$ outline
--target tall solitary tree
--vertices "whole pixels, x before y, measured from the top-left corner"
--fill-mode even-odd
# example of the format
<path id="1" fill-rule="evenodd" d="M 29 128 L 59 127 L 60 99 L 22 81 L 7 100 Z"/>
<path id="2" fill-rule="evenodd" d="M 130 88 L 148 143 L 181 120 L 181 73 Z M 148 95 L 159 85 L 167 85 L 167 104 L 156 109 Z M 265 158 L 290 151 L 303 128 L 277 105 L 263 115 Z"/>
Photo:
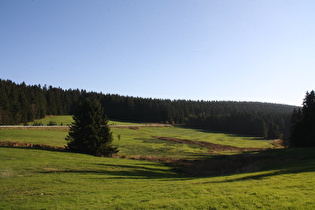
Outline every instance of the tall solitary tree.
<path id="1" fill-rule="evenodd" d="M 73 118 L 75 122 L 71 124 L 70 130 L 66 139 L 68 141 L 67 148 L 72 151 L 94 155 L 99 156 L 107 156 L 109 157 L 118 152 L 117 148 L 112 146 L 113 137 L 109 127 L 107 124 L 108 122 L 107 118 L 104 114 L 100 103 L 96 100 L 87 99 L 81 104 L 80 104 Z"/>

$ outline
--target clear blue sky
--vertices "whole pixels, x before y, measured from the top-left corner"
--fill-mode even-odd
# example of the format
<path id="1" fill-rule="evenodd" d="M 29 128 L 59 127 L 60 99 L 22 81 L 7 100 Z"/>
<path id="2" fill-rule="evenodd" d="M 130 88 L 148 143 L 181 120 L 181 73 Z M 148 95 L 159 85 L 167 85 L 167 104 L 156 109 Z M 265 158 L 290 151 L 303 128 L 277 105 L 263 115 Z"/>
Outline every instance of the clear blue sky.
<path id="1" fill-rule="evenodd" d="M 147 0 L 0 0 L 0 78 L 11 80 L 18 83 L 49 85 L 66 89 L 84 89 L 91 91 L 132 96 L 175 99 L 212 100 L 257 101 L 301 105 L 303 99 L 307 90 L 315 89 L 315 0 L 309 0 Z"/>

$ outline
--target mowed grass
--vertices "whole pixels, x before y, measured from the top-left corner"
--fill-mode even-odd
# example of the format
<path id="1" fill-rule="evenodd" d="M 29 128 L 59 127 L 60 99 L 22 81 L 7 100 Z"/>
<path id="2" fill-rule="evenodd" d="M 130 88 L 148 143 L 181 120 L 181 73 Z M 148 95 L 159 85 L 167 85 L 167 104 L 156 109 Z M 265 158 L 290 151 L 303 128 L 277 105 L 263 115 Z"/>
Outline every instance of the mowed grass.
<path id="1" fill-rule="evenodd" d="M 208 142 L 241 147 L 261 147 L 266 148 L 271 147 L 270 140 L 253 139 L 253 137 L 245 137 L 229 134 L 205 132 L 205 131 L 179 127 L 139 127 L 139 129 L 117 128 L 114 127 L 110 129 L 112 130 L 114 139 L 113 144 L 119 148 L 119 155 L 138 157 L 151 157 L 174 158 L 196 158 L 211 155 L 206 148 L 194 145 L 182 144 L 170 142 L 153 138 L 152 136 L 157 136 L 170 137 L 200 141 L 204 141 Z M 21 127 L 23 128 L 0 129 L 0 141 L 13 141 L 36 144 L 45 144 L 53 146 L 64 146 L 68 143 L 64 140 L 68 133 L 66 128 L 43 128 Z"/>
<path id="2" fill-rule="evenodd" d="M 232 134 L 214 132 L 209 130 L 185 128 L 186 127 L 139 127 L 139 129 L 125 129 L 112 127 L 113 136 L 115 140 L 114 144 L 120 148 L 120 154 L 130 156 L 155 156 L 179 158 L 184 157 L 194 156 L 202 154 L 204 155 L 208 153 L 208 150 L 203 147 L 192 145 L 173 143 L 153 138 L 152 136 L 171 137 L 175 138 L 209 142 L 211 143 L 250 148 L 250 147 L 261 148 L 271 148 L 272 140 L 267 140 L 257 137 L 244 136 Z M 73 121 L 72 116 L 48 116 L 44 119 L 38 120 L 46 124 L 50 121 L 55 121 L 59 124 L 63 124 L 64 125 L 69 124 Z M 49 139 L 57 144 L 53 146 L 62 146 L 65 144 L 64 139 L 66 134 L 55 132 L 41 133 L 47 136 L 56 134 L 56 138 L 50 136 Z M 111 120 L 107 123 L 110 125 L 121 125 L 140 126 L 145 124 Z M 35 131 L 33 140 L 41 138 Z M 223 153 L 228 154 L 228 151 Z"/>
<path id="3" fill-rule="evenodd" d="M 314 148 L 306 150 L 284 150 L 270 151 L 272 155 L 287 156 L 303 154 L 305 159 L 272 166 L 260 172 L 239 174 L 224 176 L 202 178 L 198 177 L 187 177 L 167 166 L 158 163 L 145 161 L 96 157 L 82 154 L 19 148 L 8 148 L 0 147 L 0 209 L 315 209 L 315 187 L 315 169 Z"/>
<path id="4" fill-rule="evenodd" d="M 47 115 L 45 118 L 39 119 L 32 122 L 29 122 L 28 125 L 32 125 L 35 123 L 41 123 L 44 125 L 50 124 L 48 123 L 52 121 L 54 122 L 58 125 L 71 125 L 71 124 L 73 121 L 73 116 L 69 115 Z M 144 124 L 134 122 L 122 121 L 113 120 L 109 120 L 108 123 L 110 125 L 131 125 L 129 126 L 136 125 L 142 125 Z"/>
<path id="5" fill-rule="evenodd" d="M 60 115 L 56 116 L 52 115 L 49 115 L 44 118 L 36 120 L 32 122 L 27 123 L 30 125 L 34 124 L 34 122 L 37 123 L 42 123 L 43 125 L 47 125 L 48 123 L 52 121 L 56 123 L 58 125 L 72 125 L 70 124 L 74 121 L 73 120 L 72 116 L 68 115 Z"/>
<path id="6" fill-rule="evenodd" d="M 14 148 L 0 147 L 0 209 L 7 209 L 315 209 L 315 148 L 272 150 L 260 152 L 262 156 L 269 157 L 269 167 L 264 166 L 259 172 L 210 177 L 190 176 L 161 163 L 136 160 L 113 158 L 101 158 L 83 154 L 26 148 Z M 179 127 L 142 127 L 138 129 L 112 128 L 114 143 L 119 147 L 121 155 L 130 156 L 147 156 L 192 159 L 213 157 L 205 148 L 183 144 L 178 144 L 156 139 L 151 136 L 160 136 L 211 142 L 241 147 L 270 147 L 270 142 L 258 138 L 225 134 Z M 17 128 L 15 129 L 0 129 L 0 141 L 7 140 L 56 146 L 62 146 L 66 143 L 64 139 L 68 132 L 63 129 L 53 128 Z"/>
<path id="7" fill-rule="evenodd" d="M 155 134 L 155 128 L 141 128 L 137 130 L 118 128 L 112 128 L 114 139 L 113 144 L 119 148 L 119 155 L 137 157 L 141 156 L 142 157 L 162 157 L 183 158 L 187 158 L 194 155 L 202 155 L 207 153 L 207 149 L 202 147 L 183 144 L 178 144 L 161 140 L 156 140 L 150 136 Z M 33 128 L 28 128 L 0 129 L 0 141 L 10 141 L 27 143 L 38 144 L 42 144 L 54 146 L 64 146 L 68 143 L 65 139 L 68 133 L 68 132 L 64 130 L 45 128 Z M 120 133 L 120 140 L 118 140 L 117 134 Z"/>
<path id="8" fill-rule="evenodd" d="M 67 136 L 68 132 L 63 129 L 51 129 L 47 128 L 43 129 L 29 128 L 21 128 L 5 129 L 1 128 L 0 131 L 0 141 L 8 141 L 19 142 L 35 144 L 44 144 L 52 146 L 59 146 L 61 147 L 66 145 L 65 137 Z"/>
<path id="9" fill-rule="evenodd" d="M 196 158 L 196 156 L 200 156 L 209 155 L 209 152 L 206 148 L 194 145 L 180 144 L 156 139 L 151 136 L 174 137 L 172 138 L 186 139 L 198 141 L 203 141 L 212 143 L 242 147 L 271 148 L 272 140 L 265 140 L 258 138 L 243 136 L 239 136 L 231 134 L 217 133 L 202 130 L 179 127 L 143 127 L 145 128 L 133 129 L 112 128 L 113 135 L 115 139 L 114 143 L 119 147 L 121 155 L 134 156 L 138 155 L 143 156 L 157 156 L 179 158 Z M 120 135 L 120 140 L 118 140 L 118 135 Z"/>

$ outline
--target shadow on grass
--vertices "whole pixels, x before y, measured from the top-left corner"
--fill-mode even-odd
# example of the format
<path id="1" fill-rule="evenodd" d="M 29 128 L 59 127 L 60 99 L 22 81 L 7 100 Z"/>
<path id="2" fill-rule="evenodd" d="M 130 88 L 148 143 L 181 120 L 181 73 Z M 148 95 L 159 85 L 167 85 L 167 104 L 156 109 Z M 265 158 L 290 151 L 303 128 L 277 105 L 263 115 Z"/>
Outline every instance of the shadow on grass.
<path id="1" fill-rule="evenodd" d="M 261 179 L 272 176 L 287 174 L 294 174 L 304 172 L 315 172 L 315 148 L 291 148 L 289 149 L 278 149 L 255 152 L 247 152 L 242 154 L 232 155 L 219 155 L 212 158 L 208 158 L 197 160 L 192 163 L 188 163 L 186 167 L 184 167 L 186 172 L 190 172 L 193 177 L 218 176 L 247 173 L 257 172 L 261 172 L 261 174 L 249 175 L 248 176 L 236 179 L 224 181 L 225 182 L 237 181 L 249 179 Z"/>
<path id="2" fill-rule="evenodd" d="M 170 169 L 164 169 L 158 168 L 148 167 L 141 165 L 142 166 L 132 165 L 109 164 L 95 164 L 101 167 L 99 169 L 91 170 L 75 170 L 77 169 L 69 170 L 64 170 L 42 171 L 38 173 L 67 173 L 72 174 L 89 175 L 93 174 L 94 175 L 106 175 L 103 177 L 98 177 L 94 179 L 162 179 L 173 180 L 185 178 L 176 172 Z"/>
<path id="3" fill-rule="evenodd" d="M 49 151 L 62 152 L 66 152 L 71 153 L 71 151 L 64 149 L 65 148 L 61 149 L 52 147 L 42 147 L 38 146 L 40 147 L 35 146 L 31 147 L 27 146 L 1 146 L 0 144 L 0 148 L 7 148 L 22 149 L 36 150 Z"/>
<path id="4" fill-rule="evenodd" d="M 95 163 L 94 165 L 99 167 L 85 170 L 75 169 L 55 170 L 57 169 L 45 169 L 42 171 L 38 171 L 38 173 L 48 174 L 55 173 L 64 173 L 86 175 L 92 174 L 97 175 L 106 175 L 103 177 L 99 177 L 95 179 L 160 179 L 175 180 L 179 179 L 181 180 L 185 179 L 185 175 L 184 175 L 174 167 L 168 166 L 164 163 L 155 163 L 147 161 L 141 160 L 144 164 L 139 164 L 135 163 L 130 165 L 118 164 Z M 61 152 L 74 153 L 67 150 L 61 150 L 50 148 L 35 147 L 7 146 L 0 146 L 0 148 L 7 148 L 20 149 L 35 150 L 46 151 Z"/>
<path id="5" fill-rule="evenodd" d="M 313 161 L 298 161 L 292 164 L 286 166 L 280 167 L 273 167 L 272 171 L 268 170 L 263 170 L 259 171 L 262 172 L 259 174 L 249 175 L 239 178 L 231 179 L 222 181 L 218 181 L 204 182 L 200 184 L 209 183 L 219 183 L 234 182 L 238 181 L 255 180 L 262 180 L 262 179 L 274 176 L 281 175 L 296 174 L 306 172 L 315 172 L 315 160 L 311 160 Z M 305 164 L 310 164 L 308 165 Z"/>
<path id="6" fill-rule="evenodd" d="M 213 134 L 214 133 L 221 134 L 225 134 L 231 137 L 247 137 L 252 138 L 250 139 L 255 141 L 263 140 L 269 140 L 259 136 L 252 135 L 246 134 L 239 134 L 231 132 L 221 131 L 212 130 L 203 128 L 190 126 L 186 125 L 174 125 L 177 127 L 191 129 L 193 129 L 200 132 Z"/>
<path id="7" fill-rule="evenodd" d="M 94 164 L 95 169 L 85 169 L 41 171 L 38 173 L 58 173 L 81 174 L 101 174 L 106 176 L 97 178 L 102 179 L 170 179 L 174 180 L 193 179 L 201 177 L 209 177 L 256 172 L 262 172 L 258 174 L 247 175 L 245 177 L 223 181 L 225 182 L 240 181 L 250 179 L 261 179 L 272 176 L 287 174 L 294 174 L 304 172 L 315 172 L 315 148 L 290 148 L 288 149 L 274 149 L 263 151 L 245 152 L 241 154 L 233 155 L 217 155 L 204 157 L 192 160 L 174 160 L 173 162 L 165 163 L 155 164 L 145 161 L 141 164 L 137 163 L 128 165 L 124 164 L 112 164 L 100 163 Z M 19 149 L 42 150 L 61 152 L 68 152 L 70 151 L 55 150 L 51 148 L 17 147 L 0 146 L 2 147 Z M 163 164 L 169 166 L 169 168 L 164 168 Z"/>

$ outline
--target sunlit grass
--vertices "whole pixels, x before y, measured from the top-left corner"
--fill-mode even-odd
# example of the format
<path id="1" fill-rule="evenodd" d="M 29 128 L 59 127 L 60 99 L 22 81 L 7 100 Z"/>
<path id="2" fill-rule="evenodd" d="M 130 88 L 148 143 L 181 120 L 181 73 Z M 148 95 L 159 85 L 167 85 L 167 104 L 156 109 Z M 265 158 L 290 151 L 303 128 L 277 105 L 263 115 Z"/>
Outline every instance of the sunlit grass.
<path id="1" fill-rule="evenodd" d="M 19 142 L 35 144 L 44 144 L 54 146 L 64 146 L 66 143 L 65 138 L 67 134 L 67 131 L 59 130 L 49 130 L 48 128 L 42 129 L 31 129 L 33 128 L 26 129 L 17 128 L 13 129 L 0 129 L 0 141 L 8 141 Z"/>
<path id="2" fill-rule="evenodd" d="M 113 134 L 114 132 L 114 137 L 118 139 L 118 134 L 121 134 L 122 143 L 128 143 L 130 144 L 132 140 L 137 142 L 138 145 L 139 139 L 143 139 L 148 143 L 149 140 L 153 140 L 152 136 L 172 137 L 175 138 L 186 139 L 199 141 L 203 141 L 213 143 L 233 146 L 240 147 L 250 147 L 267 148 L 271 147 L 272 140 L 266 140 L 259 137 L 254 137 L 246 136 L 224 133 L 214 132 L 209 130 L 197 129 L 193 129 L 182 127 L 143 127 L 138 130 L 134 130 L 117 128 L 112 128 Z M 72 116 L 48 116 L 45 118 L 37 121 L 47 124 L 51 121 L 55 121 L 58 125 L 62 124 L 64 125 L 71 124 L 73 121 Z M 143 125 L 145 124 L 138 123 L 121 121 L 109 120 L 108 125 L 128 125 L 132 126 Z M 117 142 L 118 146 L 122 144 Z M 123 141 L 128 139 L 128 142 Z"/>
<path id="3" fill-rule="evenodd" d="M 256 147 L 267 148 L 271 146 L 272 140 L 266 140 L 259 137 L 254 137 L 223 133 L 216 132 L 209 130 L 200 129 L 196 129 L 181 127 L 165 127 L 163 128 L 146 128 L 142 129 L 143 133 L 150 133 L 154 132 L 154 136 L 164 136 L 177 138 L 182 139 L 186 139 L 199 141 L 203 141 L 213 143 L 233 146 L 240 147 Z"/>
<path id="4" fill-rule="evenodd" d="M 195 177 L 184 173 L 185 169 L 178 171 L 169 166 L 154 162 L 114 158 L 103 158 L 75 153 L 42 150 L 29 148 L 12 148 L 0 147 L 0 208 L 7 209 L 170 209 L 314 209 L 315 189 L 315 148 L 298 149 L 271 150 L 257 153 L 269 158 L 268 163 L 259 172 L 210 177 Z M 151 136 L 159 136 L 210 142 L 240 147 L 270 147 L 271 141 L 253 137 L 234 135 L 202 130 L 179 127 L 163 127 L 113 128 L 114 144 L 118 146 L 120 150 L 119 154 L 128 157 L 136 156 L 151 157 L 193 159 L 214 157 L 206 148 L 184 144 L 174 143 L 156 139 Z M 64 146 L 66 142 L 67 129 L 51 128 L 25 128 L 0 129 L 0 141 L 6 140 L 37 144 L 45 144 L 53 146 Z M 232 156 L 240 152 L 221 152 Z"/>
<path id="5" fill-rule="evenodd" d="M 114 144 L 118 146 L 120 150 L 120 154 L 128 155 L 155 156 L 182 158 L 189 158 L 198 156 L 209 155 L 207 148 L 191 145 L 174 143 L 162 140 L 157 140 L 151 136 L 175 137 L 174 138 L 194 140 L 239 147 L 251 147 L 268 148 L 272 147 L 271 140 L 263 140 L 258 138 L 243 136 L 238 136 L 230 134 L 205 132 L 205 131 L 179 127 L 144 127 L 146 128 L 132 129 L 111 128 L 115 139 Z M 118 140 L 118 135 L 120 135 L 120 140 Z"/>
<path id="6" fill-rule="evenodd" d="M 47 125 L 51 121 L 55 122 L 58 125 L 71 125 L 71 124 L 73 121 L 73 116 L 69 115 L 47 115 L 45 118 L 39 119 L 32 122 L 29 122 L 28 125 L 32 125 L 35 123 L 42 123 L 43 125 Z M 131 125 L 129 126 L 136 125 L 144 125 L 146 124 L 133 122 L 123 121 L 113 120 L 109 120 L 108 123 L 108 125 Z"/>
<path id="7" fill-rule="evenodd" d="M 175 143 L 156 139 L 151 136 L 157 136 L 170 137 L 215 143 L 240 147 L 261 147 L 266 148 L 271 147 L 270 140 L 253 139 L 253 137 L 230 135 L 232 134 L 216 133 L 212 133 L 209 131 L 197 130 L 188 128 L 176 127 L 139 127 L 138 129 L 120 128 L 111 128 L 114 139 L 113 144 L 117 146 L 120 150 L 119 155 L 130 156 L 174 158 L 193 158 L 202 157 L 210 155 L 208 150 L 204 147 L 193 145 Z M 32 126 L 23 128 L 0 129 L 0 141 L 13 141 L 36 144 L 45 144 L 53 146 L 62 146 L 66 145 L 65 137 L 67 136 L 67 129 L 51 128 L 32 128 Z M 235 154 L 235 152 L 221 152 L 224 154 Z"/>
<path id="8" fill-rule="evenodd" d="M 187 177 L 183 174 L 178 173 L 171 168 L 158 163 L 143 161 L 109 158 L 102 158 L 81 154 L 17 148 L 0 148 L 0 207 L 6 209 L 88 209 L 212 209 L 314 209 L 315 189 L 314 159 L 308 160 L 304 164 L 303 160 L 281 166 L 274 166 L 260 172 L 239 174 L 234 175 L 202 178 L 194 177 Z"/>
<path id="9" fill-rule="evenodd" d="M 73 119 L 71 115 L 49 115 L 44 118 L 33 121 L 35 122 L 30 122 L 27 124 L 31 125 L 35 123 L 42 123 L 43 125 L 47 125 L 51 121 L 55 122 L 58 125 L 70 125 L 73 121 Z"/>

